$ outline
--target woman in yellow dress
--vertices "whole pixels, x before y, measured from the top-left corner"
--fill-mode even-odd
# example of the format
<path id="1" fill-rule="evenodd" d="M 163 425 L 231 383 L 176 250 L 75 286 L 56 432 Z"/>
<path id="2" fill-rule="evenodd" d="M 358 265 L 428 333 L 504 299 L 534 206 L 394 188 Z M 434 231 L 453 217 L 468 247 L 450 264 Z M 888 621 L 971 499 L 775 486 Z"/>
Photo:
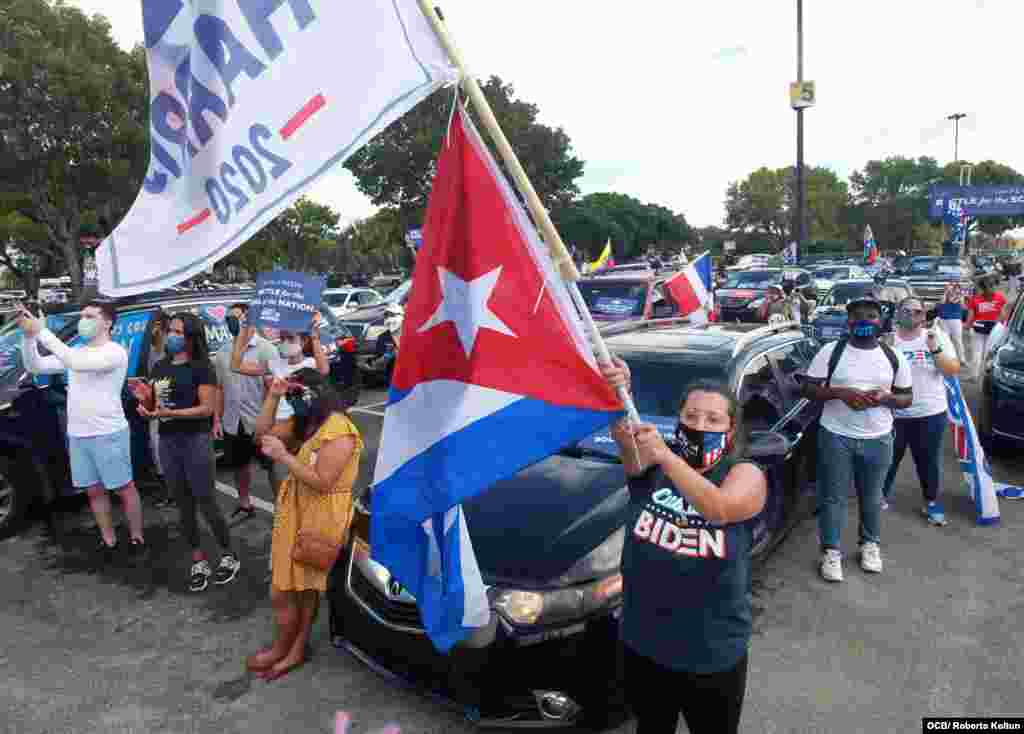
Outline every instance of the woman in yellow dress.
<path id="1" fill-rule="evenodd" d="M 363 442 L 357 429 L 345 412 L 343 400 L 315 369 L 303 369 L 284 379 L 275 379 L 270 385 L 255 430 L 262 452 L 271 459 L 288 467 L 288 475 L 278 493 L 273 526 L 271 599 L 275 618 L 275 639 L 272 646 L 246 658 L 247 669 L 270 681 L 303 664 L 311 627 L 319 607 L 320 593 L 326 591 L 328 571 L 292 560 L 292 552 L 300 529 L 336 543 L 346 542 L 353 512 L 353 486 L 357 476 Z M 275 421 L 278 405 L 285 398 L 294 410 L 294 415 L 285 422 Z"/>

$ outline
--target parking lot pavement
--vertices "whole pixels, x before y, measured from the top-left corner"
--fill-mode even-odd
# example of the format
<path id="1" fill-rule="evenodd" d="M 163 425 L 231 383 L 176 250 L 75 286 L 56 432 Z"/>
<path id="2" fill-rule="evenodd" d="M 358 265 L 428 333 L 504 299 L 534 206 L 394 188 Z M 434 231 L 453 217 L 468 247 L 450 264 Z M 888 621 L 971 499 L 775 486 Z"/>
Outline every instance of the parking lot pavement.
<path id="1" fill-rule="evenodd" d="M 336 709 L 352 711 L 356 734 L 398 721 L 406 732 L 471 732 L 463 719 L 412 693 L 395 688 L 329 644 L 325 612 L 312 634 L 316 656 L 304 668 L 272 684 L 249 680 L 241 668 L 244 656 L 269 640 L 272 625 L 265 581 L 271 515 L 261 512 L 232 526 L 244 568 L 233 585 L 190 596 L 184 590 L 189 555 L 176 530 L 176 511 L 153 509 L 147 502 L 146 519 L 153 558 L 133 565 L 125 558 L 97 571 L 94 558 L 95 530 L 87 511 L 61 516 L 63 531 L 55 543 L 38 524 L 23 535 L 0 543 L 0 624 L 5 633 L 0 648 L 0 731 L 21 734 L 65 732 L 227 733 L 328 732 Z M 755 626 L 743 730 L 753 732 L 864 732 L 919 731 L 922 715 L 1021 713 L 1020 681 L 1024 679 L 1021 578 L 1024 503 L 1002 502 L 1002 525 L 977 528 L 947 444 L 947 528 L 931 528 L 920 517 L 917 483 L 908 457 L 900 471 L 894 507 L 883 516 L 884 574 L 870 577 L 859 570 L 854 553 L 855 517 L 852 506 L 847 531 L 846 581 L 829 586 L 816 575 L 817 543 L 813 520 L 804 520 L 755 576 Z M 381 395 L 364 395 L 354 416 L 368 443 L 360 484 L 368 483 L 379 436 Z M 996 478 L 1024 483 L 1024 461 L 994 460 Z M 257 493 L 269 502 L 269 488 L 261 476 Z M 220 494 L 223 509 L 232 510 L 236 500 Z"/>

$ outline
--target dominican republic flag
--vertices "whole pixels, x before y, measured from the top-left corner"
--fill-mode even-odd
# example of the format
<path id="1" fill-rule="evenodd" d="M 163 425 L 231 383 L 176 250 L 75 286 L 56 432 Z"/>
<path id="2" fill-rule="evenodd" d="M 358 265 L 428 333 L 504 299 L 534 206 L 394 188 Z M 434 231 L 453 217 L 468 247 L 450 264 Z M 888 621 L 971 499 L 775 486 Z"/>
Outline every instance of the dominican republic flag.
<path id="1" fill-rule="evenodd" d="M 490 619 L 488 602 L 460 504 L 501 480 L 610 424 L 623 415 L 622 404 L 600 374 L 582 324 L 567 289 L 517 199 L 464 111 L 459 110 L 442 145 L 424 225 L 424 245 L 418 256 L 405 315 L 402 342 L 393 375 L 374 477 L 370 554 L 417 598 L 425 628 L 435 647 L 444 652 Z"/>
<path id="2" fill-rule="evenodd" d="M 864 252 L 863 256 L 866 264 L 874 264 L 878 256 L 878 250 L 874 235 L 870 225 L 866 225 L 864 236 Z"/>
<path id="3" fill-rule="evenodd" d="M 679 316 L 687 316 L 706 306 L 711 298 L 712 268 L 709 253 L 705 252 L 689 264 L 685 269 L 666 281 L 665 286 L 679 307 Z"/>
<path id="4" fill-rule="evenodd" d="M 945 381 L 948 409 L 948 416 L 953 432 L 955 445 L 963 476 L 976 510 L 976 524 L 981 525 L 996 525 L 1000 519 L 996 485 L 993 480 L 989 464 L 979 440 L 969 409 L 964 399 L 958 378 L 946 376 Z"/>

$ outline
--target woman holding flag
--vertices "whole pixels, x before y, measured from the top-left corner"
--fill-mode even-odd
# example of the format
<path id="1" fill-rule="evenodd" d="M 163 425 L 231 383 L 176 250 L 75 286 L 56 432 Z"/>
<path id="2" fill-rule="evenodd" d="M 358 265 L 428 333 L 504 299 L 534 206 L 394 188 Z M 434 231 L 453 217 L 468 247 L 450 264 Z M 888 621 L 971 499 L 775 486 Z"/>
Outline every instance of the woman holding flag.
<path id="1" fill-rule="evenodd" d="M 667 445 L 654 425 L 616 423 L 611 433 L 619 445 L 631 495 L 632 511 L 622 561 L 623 589 L 623 625 L 626 694 L 637 720 L 637 734 L 675 733 L 681 711 L 691 733 L 729 734 L 738 731 L 745 690 L 751 625 L 750 584 L 751 520 L 762 511 L 768 493 L 764 470 L 741 455 L 743 429 L 737 399 L 725 385 L 699 381 L 689 386 L 682 396 L 675 441 Z M 617 358 L 614 363 L 601 369 L 610 386 L 629 386 L 630 374 L 627 365 Z"/>

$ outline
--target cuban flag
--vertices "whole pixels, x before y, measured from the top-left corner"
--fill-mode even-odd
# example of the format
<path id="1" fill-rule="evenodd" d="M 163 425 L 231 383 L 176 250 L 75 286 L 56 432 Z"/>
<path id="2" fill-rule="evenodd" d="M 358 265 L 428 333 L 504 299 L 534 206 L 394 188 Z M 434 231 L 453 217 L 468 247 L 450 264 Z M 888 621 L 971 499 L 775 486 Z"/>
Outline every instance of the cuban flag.
<path id="1" fill-rule="evenodd" d="M 947 395 L 948 416 L 953 432 L 955 445 L 963 476 L 976 510 L 976 524 L 981 525 L 996 525 L 1000 519 L 996 487 L 987 458 L 978 438 L 977 432 L 957 378 L 953 377 L 945 377 L 945 384 Z"/>
<path id="2" fill-rule="evenodd" d="M 878 250 L 874 235 L 870 225 L 866 225 L 864 239 L 864 251 L 863 256 L 866 264 L 872 265 L 876 262 L 878 255 Z"/>
<path id="3" fill-rule="evenodd" d="M 686 266 L 687 267 L 665 282 L 665 287 L 679 306 L 679 316 L 687 316 L 704 308 L 711 298 L 712 268 L 710 254 L 705 252 Z"/>
<path id="4" fill-rule="evenodd" d="M 623 414 L 621 402 L 599 373 L 579 315 L 543 244 L 467 115 L 460 108 L 443 143 L 424 224 L 424 245 L 418 256 L 374 474 L 371 525 L 371 556 L 417 597 L 425 629 L 436 648 L 444 652 L 490 619 L 490 610 L 460 503 L 483 492 L 492 484 L 609 425 Z"/>

